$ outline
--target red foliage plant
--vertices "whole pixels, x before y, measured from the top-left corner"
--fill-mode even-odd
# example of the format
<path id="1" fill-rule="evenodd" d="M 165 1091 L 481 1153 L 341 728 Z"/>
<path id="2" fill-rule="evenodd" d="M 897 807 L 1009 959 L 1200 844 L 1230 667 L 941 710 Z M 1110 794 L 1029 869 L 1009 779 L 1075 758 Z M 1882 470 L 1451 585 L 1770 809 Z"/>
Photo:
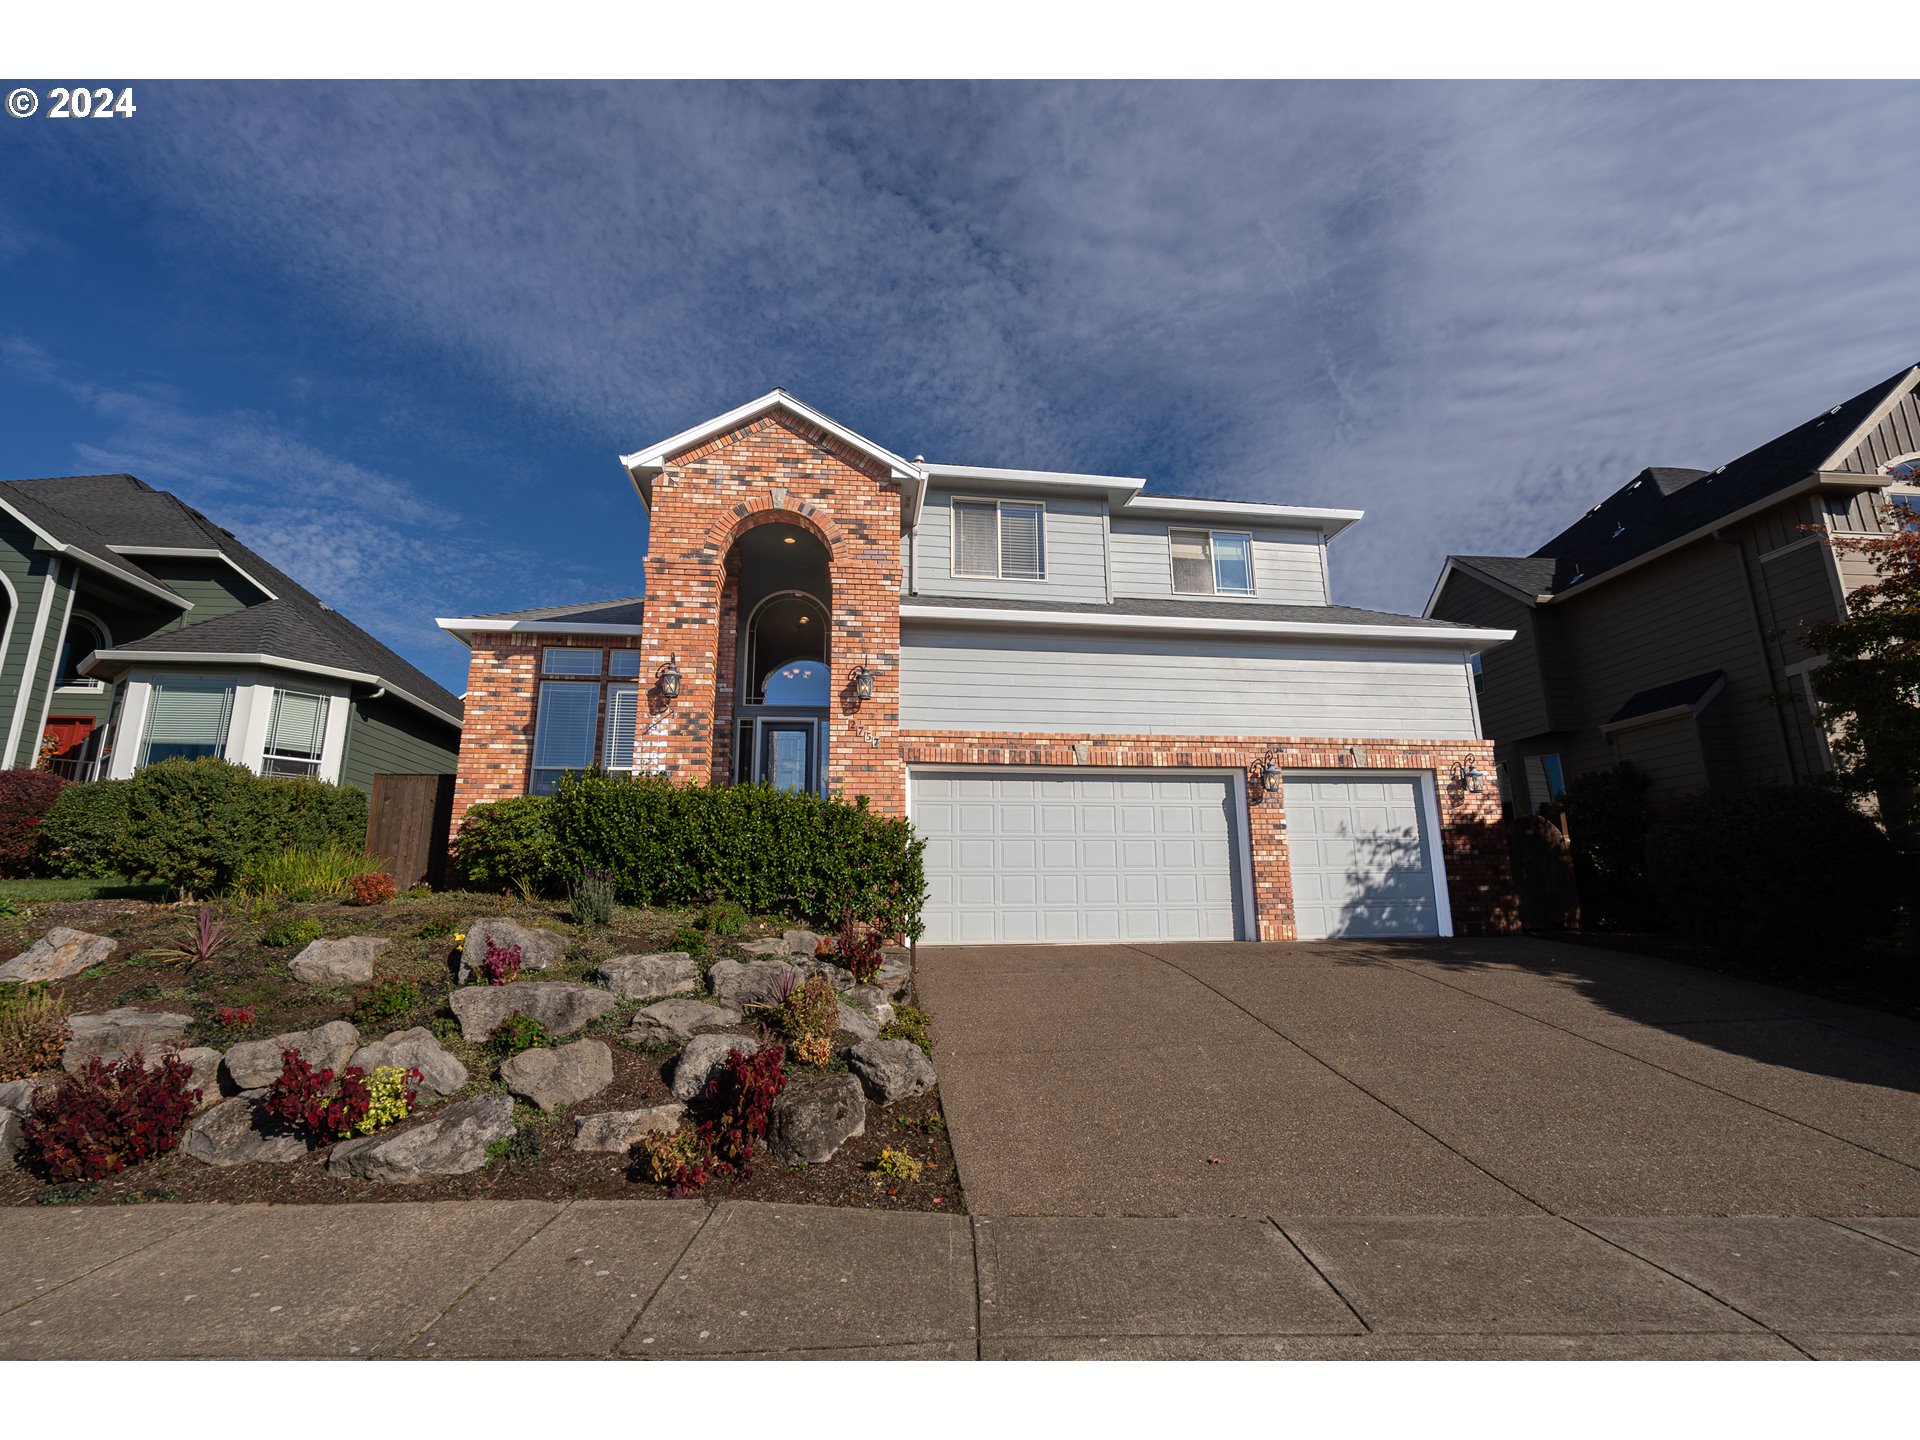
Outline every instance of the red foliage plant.
<path id="1" fill-rule="evenodd" d="M 23 874 L 32 857 L 39 826 L 68 782 L 47 770 L 30 769 L 0 769 L 0 875 Z"/>
<path id="2" fill-rule="evenodd" d="M 503 985 L 516 978 L 520 971 L 523 958 L 521 946 L 517 943 L 502 947 L 497 946 L 491 937 L 487 937 L 486 948 L 479 968 L 488 985 Z"/>
<path id="3" fill-rule="evenodd" d="M 366 1117 L 372 1099 L 359 1067 L 347 1067 L 337 1078 L 331 1069 L 315 1071 L 295 1048 L 283 1051 L 283 1068 L 262 1105 L 267 1114 L 314 1143 L 325 1144 L 350 1136 Z"/>
<path id="4" fill-rule="evenodd" d="M 698 1125 L 698 1137 L 715 1173 L 722 1175 L 749 1176 L 756 1143 L 766 1135 L 771 1107 L 785 1088 L 784 1049 L 779 1043 L 766 1043 L 749 1056 L 734 1048 L 709 1080 L 702 1095 L 710 1113 Z"/>
<path id="5" fill-rule="evenodd" d="M 882 936 L 874 927 L 860 925 L 849 910 L 844 916 L 836 947 L 839 962 L 850 971 L 856 984 L 868 984 L 876 977 L 881 967 Z"/>
<path id="6" fill-rule="evenodd" d="M 239 1029 L 255 1024 L 256 1015 L 252 1006 L 220 1006 L 212 1012 L 211 1019 L 216 1025 L 229 1029 Z"/>
<path id="7" fill-rule="evenodd" d="M 394 899 L 397 893 L 396 885 L 392 876 L 383 872 L 371 872 L 353 877 L 350 883 L 351 903 L 360 906 L 378 905 Z"/>
<path id="8" fill-rule="evenodd" d="M 33 1111 L 23 1118 L 22 1132 L 27 1153 L 56 1182 L 94 1181 L 175 1148 L 202 1092 L 191 1086 L 192 1070 L 177 1054 L 169 1054 L 150 1070 L 139 1052 L 113 1065 L 94 1055 L 80 1071 L 64 1077 L 53 1090 L 36 1090 Z"/>

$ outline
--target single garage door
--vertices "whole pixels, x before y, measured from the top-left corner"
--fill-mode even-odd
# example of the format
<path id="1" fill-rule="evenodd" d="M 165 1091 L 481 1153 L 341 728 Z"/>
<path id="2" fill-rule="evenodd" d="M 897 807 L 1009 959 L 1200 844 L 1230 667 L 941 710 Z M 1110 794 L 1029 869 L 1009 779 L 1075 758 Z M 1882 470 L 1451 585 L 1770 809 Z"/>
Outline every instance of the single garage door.
<path id="1" fill-rule="evenodd" d="M 1296 930 L 1301 940 L 1343 936 L 1434 935 L 1441 931 L 1432 860 L 1424 824 L 1421 786 L 1417 777 L 1324 778 L 1324 772 L 1287 773 L 1283 778 Z"/>
<path id="2" fill-rule="evenodd" d="M 916 772 L 912 778 L 913 824 L 927 842 L 925 865 L 930 893 L 925 943 L 1068 942 L 1236 939 L 1239 885 L 1231 786 L 1225 777 L 1187 778 L 1170 775 L 1030 776 L 1014 771 Z"/>

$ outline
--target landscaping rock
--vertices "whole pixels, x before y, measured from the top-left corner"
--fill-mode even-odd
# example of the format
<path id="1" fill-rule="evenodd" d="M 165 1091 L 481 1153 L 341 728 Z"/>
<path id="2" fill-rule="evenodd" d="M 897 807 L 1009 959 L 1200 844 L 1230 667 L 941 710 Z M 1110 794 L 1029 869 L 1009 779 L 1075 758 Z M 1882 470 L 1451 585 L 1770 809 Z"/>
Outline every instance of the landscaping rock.
<path id="1" fill-rule="evenodd" d="M 327 1162 L 330 1172 L 381 1183 L 413 1184 L 433 1177 L 469 1173 L 486 1164 L 488 1145 L 513 1134 L 513 1101 L 504 1094 L 488 1094 L 453 1103 L 432 1113 L 432 1118 L 396 1132 L 384 1132 L 336 1144 Z"/>
<path id="2" fill-rule="evenodd" d="M 556 1048 L 535 1047 L 513 1056 L 501 1064 L 499 1073 L 511 1092 L 548 1111 L 585 1101 L 611 1085 L 613 1077 L 612 1054 L 607 1043 L 589 1038 Z"/>
<path id="3" fill-rule="evenodd" d="M 785 939 L 781 937 L 767 937 L 748 941 L 739 942 L 737 947 L 746 954 L 769 956 L 784 956 L 791 953 Z"/>
<path id="4" fill-rule="evenodd" d="M 117 945 L 113 939 L 57 925 L 31 947 L 0 966 L 0 981 L 27 982 L 69 978 L 109 958 Z"/>
<path id="5" fill-rule="evenodd" d="M 0 1085 L 0 1109 L 10 1110 L 23 1115 L 32 1112 L 34 1091 L 44 1084 L 49 1085 L 53 1082 L 27 1078 Z"/>
<path id="6" fill-rule="evenodd" d="M 392 942 L 388 939 L 370 936 L 356 936 L 339 939 L 321 939 L 310 942 L 288 966 L 295 979 L 312 986 L 367 983 L 373 978 L 375 956 Z"/>
<path id="7" fill-rule="evenodd" d="M 926 1055 L 917 1045 L 905 1040 L 870 1040 L 853 1048 L 848 1054 L 849 1067 L 878 1103 L 885 1105 L 926 1093 L 938 1083 L 934 1067 Z"/>
<path id="8" fill-rule="evenodd" d="M 857 1043 L 875 1040 L 879 1033 L 880 1026 L 872 1017 L 848 1004 L 843 1000 L 838 1003 L 838 1018 L 835 1029 L 837 1033 L 844 1033 L 854 1036 Z"/>
<path id="9" fill-rule="evenodd" d="M 623 1038 L 629 1043 L 642 1046 L 683 1043 L 701 1031 L 727 1028 L 741 1024 L 742 1016 L 738 1010 L 689 999 L 671 999 L 644 1007 L 635 1014 L 632 1027 Z"/>
<path id="10" fill-rule="evenodd" d="M 793 955 L 806 958 L 813 958 L 817 951 L 822 937 L 809 929 L 792 929 L 783 932 L 781 939 L 787 948 L 787 952 Z"/>
<path id="11" fill-rule="evenodd" d="M 844 992 L 844 998 L 868 1011 L 882 1028 L 892 1023 L 895 1016 L 895 1008 L 886 991 L 877 986 L 853 986 Z"/>
<path id="12" fill-rule="evenodd" d="M 338 1020 L 301 1032 L 287 1032 L 265 1040 L 244 1042 L 227 1051 L 222 1066 L 226 1083 L 237 1091 L 268 1087 L 282 1072 L 284 1051 L 295 1050 L 317 1071 L 323 1069 L 341 1070 L 360 1047 L 359 1031 L 348 1021 Z"/>
<path id="13" fill-rule="evenodd" d="M 422 1074 L 415 1091 L 423 1095 L 443 1096 L 461 1089 L 469 1079 L 466 1067 L 443 1047 L 432 1031 L 422 1027 L 391 1033 L 382 1040 L 363 1046 L 355 1052 L 348 1063 L 369 1073 L 378 1066 L 390 1065 L 416 1069 Z"/>
<path id="14" fill-rule="evenodd" d="M 823 960 L 795 960 L 793 963 L 807 979 L 818 976 L 826 979 L 835 990 L 843 993 L 855 987 L 851 971 L 835 963 Z"/>
<path id="15" fill-rule="evenodd" d="M 683 1122 L 686 1112 L 685 1105 L 673 1103 L 639 1109 L 584 1115 L 576 1118 L 573 1149 L 578 1152 L 624 1153 L 646 1136 L 657 1133 L 671 1133 Z"/>
<path id="16" fill-rule="evenodd" d="M 690 1040 L 675 1059 L 669 1088 L 675 1099 L 685 1102 L 693 1100 L 701 1093 L 711 1075 L 724 1064 L 731 1050 L 737 1049 L 745 1056 L 753 1054 L 760 1048 L 757 1040 L 750 1036 L 738 1033 L 711 1033 L 699 1035 Z"/>
<path id="17" fill-rule="evenodd" d="M 472 1043 L 486 1038 L 498 1024 L 512 1014 L 524 1014 L 540 1020 L 553 1036 L 574 1033 L 615 1006 L 616 997 L 604 989 L 574 982 L 548 981 L 462 987 L 453 992 L 448 1003 L 462 1026 L 462 1037 Z"/>
<path id="18" fill-rule="evenodd" d="M 262 1103 L 267 1091 L 254 1090 L 218 1102 L 188 1125 L 181 1147 L 186 1156 L 206 1164 L 222 1168 L 245 1164 L 294 1162 L 306 1156 L 309 1147 L 303 1138 L 281 1126 L 266 1114 Z"/>
<path id="19" fill-rule="evenodd" d="M 192 1018 L 176 1012 L 151 1012 L 125 1007 L 95 1014 L 70 1016 L 72 1035 L 62 1056 L 62 1067 L 71 1074 L 84 1069 L 88 1060 L 97 1055 L 111 1064 L 138 1052 L 151 1059 L 171 1050 L 178 1049 Z"/>
<path id="20" fill-rule="evenodd" d="M 223 1056 L 220 1050 L 210 1047 L 195 1047 L 177 1052 L 181 1060 L 188 1065 L 192 1073 L 189 1086 L 201 1090 L 200 1109 L 204 1109 L 221 1100 L 219 1076 Z"/>
<path id="21" fill-rule="evenodd" d="M 737 1008 L 753 1005 L 771 1006 L 779 1002 L 781 986 L 790 978 L 796 986 L 807 977 L 802 970 L 782 960 L 753 961 L 745 962 L 723 960 L 713 964 L 708 971 L 708 985 L 716 999 L 722 1003 Z"/>
<path id="22" fill-rule="evenodd" d="M 881 967 L 873 983 L 886 992 L 889 998 L 897 999 L 904 995 L 910 987 L 912 978 L 912 964 L 910 951 L 903 947 L 883 947 Z"/>
<path id="23" fill-rule="evenodd" d="M 24 1141 L 23 1128 L 25 1119 L 21 1113 L 9 1108 L 0 1108 L 0 1173 L 13 1168 Z"/>
<path id="24" fill-rule="evenodd" d="M 595 978 L 619 997 L 634 999 L 645 999 L 697 993 L 699 986 L 698 968 L 686 951 L 615 956 L 601 965 Z"/>
<path id="25" fill-rule="evenodd" d="M 851 1073 L 792 1079 L 770 1109 L 767 1135 L 768 1151 L 778 1162 L 789 1165 L 816 1164 L 829 1160 L 848 1139 L 864 1134 L 866 1100 L 859 1081 Z"/>
<path id="26" fill-rule="evenodd" d="M 463 983 L 480 976 L 478 967 L 486 952 L 489 936 L 497 948 L 504 949 L 517 944 L 521 949 L 521 972 L 547 970 L 564 958 L 566 938 L 555 931 L 524 926 L 506 917 L 483 917 L 470 920 L 465 928 L 458 979 Z"/>

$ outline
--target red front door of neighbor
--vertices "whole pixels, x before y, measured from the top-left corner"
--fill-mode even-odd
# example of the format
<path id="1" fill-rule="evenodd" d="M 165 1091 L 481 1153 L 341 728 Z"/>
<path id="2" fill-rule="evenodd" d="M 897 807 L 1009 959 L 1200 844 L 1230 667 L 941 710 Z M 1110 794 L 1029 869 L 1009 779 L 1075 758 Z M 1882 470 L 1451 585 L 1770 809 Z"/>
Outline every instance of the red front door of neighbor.
<path id="1" fill-rule="evenodd" d="M 49 717 L 45 729 L 43 743 L 43 754 L 46 750 L 45 741 L 52 741 L 50 767 L 70 775 L 75 774 L 83 758 L 89 738 L 97 723 L 93 717 Z"/>

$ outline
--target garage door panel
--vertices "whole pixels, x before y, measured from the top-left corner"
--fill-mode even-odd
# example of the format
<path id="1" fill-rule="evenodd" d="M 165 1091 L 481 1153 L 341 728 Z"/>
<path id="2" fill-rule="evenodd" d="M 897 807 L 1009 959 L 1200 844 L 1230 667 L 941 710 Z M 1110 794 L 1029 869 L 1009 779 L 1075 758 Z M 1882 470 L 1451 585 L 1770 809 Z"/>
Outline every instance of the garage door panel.
<path id="1" fill-rule="evenodd" d="M 1238 938 L 1239 855 L 1228 781 L 1159 775 L 1086 777 L 997 774 L 914 776 L 915 826 L 928 841 L 927 943 L 1041 940 L 1059 942 Z"/>
<path id="2" fill-rule="evenodd" d="M 1326 781 L 1303 773 L 1285 776 L 1284 786 L 1296 932 L 1303 939 L 1346 936 L 1431 935 L 1439 933 L 1440 914 L 1433 871 L 1422 822 L 1421 783 L 1416 777 Z"/>

